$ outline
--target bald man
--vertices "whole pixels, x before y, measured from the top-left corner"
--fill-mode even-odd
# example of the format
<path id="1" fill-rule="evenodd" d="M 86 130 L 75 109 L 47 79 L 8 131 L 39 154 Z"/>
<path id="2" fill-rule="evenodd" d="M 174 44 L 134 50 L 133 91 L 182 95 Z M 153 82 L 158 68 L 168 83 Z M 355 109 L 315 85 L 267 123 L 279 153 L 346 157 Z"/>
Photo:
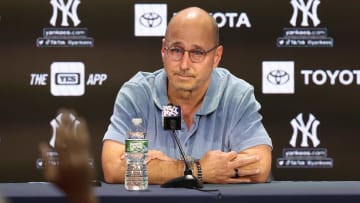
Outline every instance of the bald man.
<path id="1" fill-rule="evenodd" d="M 272 142 L 262 123 L 262 117 L 259 113 L 260 105 L 255 99 L 253 86 L 231 74 L 227 69 L 218 67 L 224 49 L 219 43 L 219 33 L 217 23 L 205 10 L 197 7 L 191 7 L 180 11 L 169 22 L 165 36 L 162 42 L 161 55 L 164 67 L 152 73 L 144 72 L 139 72 L 122 86 L 117 96 L 111 121 L 103 139 L 102 164 L 105 181 L 111 183 L 123 183 L 125 175 L 125 140 L 132 118 L 139 117 L 143 119 L 149 142 L 149 148 L 147 165 L 150 184 L 162 184 L 174 178 L 184 175 L 184 163 L 181 159 L 181 155 L 169 131 L 163 130 L 161 114 L 163 107 L 169 103 L 180 105 L 182 110 L 182 129 L 176 132 L 178 136 L 186 154 L 196 161 L 193 166 L 195 176 L 205 183 L 221 183 L 264 182 L 268 180 L 271 167 L 271 160 Z"/>

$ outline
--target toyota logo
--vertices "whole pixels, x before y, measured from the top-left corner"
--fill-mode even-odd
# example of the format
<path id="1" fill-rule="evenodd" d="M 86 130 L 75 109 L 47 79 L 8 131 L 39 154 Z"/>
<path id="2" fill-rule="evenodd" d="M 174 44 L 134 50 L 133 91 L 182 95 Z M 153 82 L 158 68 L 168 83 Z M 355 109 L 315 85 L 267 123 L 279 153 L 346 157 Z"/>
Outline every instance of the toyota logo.
<path id="1" fill-rule="evenodd" d="M 270 72 L 269 72 L 267 76 L 267 80 L 271 83 L 277 85 L 282 85 L 286 83 L 290 80 L 290 75 L 286 72 L 282 70 L 274 70 Z"/>
<path id="2" fill-rule="evenodd" d="M 150 28 L 159 26 L 162 22 L 162 19 L 160 15 L 156 13 L 152 12 L 148 12 L 150 13 L 144 13 L 144 14 L 140 16 L 140 24 L 146 27 Z"/>

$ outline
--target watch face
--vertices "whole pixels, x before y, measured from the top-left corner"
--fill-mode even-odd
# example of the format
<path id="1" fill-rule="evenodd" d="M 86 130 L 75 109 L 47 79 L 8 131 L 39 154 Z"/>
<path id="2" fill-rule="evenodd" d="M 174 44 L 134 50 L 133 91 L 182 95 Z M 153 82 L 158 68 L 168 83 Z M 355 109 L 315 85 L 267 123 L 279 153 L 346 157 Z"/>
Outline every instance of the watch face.
<path id="1" fill-rule="evenodd" d="M 190 156 L 186 156 L 186 161 L 188 166 L 190 170 L 193 170 L 194 163 L 194 159 Z"/>

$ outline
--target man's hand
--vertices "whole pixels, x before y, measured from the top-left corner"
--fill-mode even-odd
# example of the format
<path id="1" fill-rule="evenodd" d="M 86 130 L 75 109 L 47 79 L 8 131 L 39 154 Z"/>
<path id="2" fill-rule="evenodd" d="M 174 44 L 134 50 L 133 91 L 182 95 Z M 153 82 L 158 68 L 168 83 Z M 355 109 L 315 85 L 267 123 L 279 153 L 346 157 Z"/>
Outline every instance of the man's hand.
<path id="1" fill-rule="evenodd" d="M 259 169 L 255 168 L 247 169 L 243 169 L 241 168 L 249 165 L 253 164 L 259 161 L 259 157 L 255 155 L 240 155 L 236 152 L 232 151 L 233 152 L 223 152 L 219 150 L 214 151 L 208 151 L 200 161 L 202 167 L 203 173 L 203 181 L 209 183 L 218 183 L 222 184 L 227 183 L 236 183 L 249 182 L 251 181 L 247 176 L 257 175 L 259 173 Z M 239 177 L 235 177 L 235 169 L 238 169 L 238 173 Z"/>
<path id="2" fill-rule="evenodd" d="M 258 146 L 251 147 L 240 152 L 222 152 L 218 150 L 216 151 L 210 151 L 205 154 L 200 161 L 203 171 L 203 178 L 204 182 L 211 183 L 232 183 L 255 182 L 263 182 L 267 181 L 271 170 L 271 147 L 267 145 L 256 145 Z"/>
<path id="3" fill-rule="evenodd" d="M 40 143 L 39 148 L 45 164 L 44 173 L 44 178 L 48 181 L 53 183 L 60 189 L 66 193 L 70 202 L 81 202 L 90 203 L 97 202 L 92 190 L 92 185 L 93 171 L 89 165 L 89 138 L 87 126 L 84 120 L 80 119 L 80 124 L 76 125 L 70 118 L 71 111 L 63 110 L 58 113 L 62 113 L 62 120 L 59 124 L 56 133 L 55 149 L 58 154 L 58 165 L 54 164 L 49 156 L 48 152 L 53 151 L 47 143 Z"/>

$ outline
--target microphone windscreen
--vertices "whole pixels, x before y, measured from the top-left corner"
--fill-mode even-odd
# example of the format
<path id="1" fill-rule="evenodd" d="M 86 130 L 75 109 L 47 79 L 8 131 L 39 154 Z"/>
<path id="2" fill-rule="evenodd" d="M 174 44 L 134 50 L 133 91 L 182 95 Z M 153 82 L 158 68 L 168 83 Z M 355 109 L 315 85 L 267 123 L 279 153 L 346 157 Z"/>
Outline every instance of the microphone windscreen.
<path id="1" fill-rule="evenodd" d="M 179 106 L 168 104 L 170 105 L 163 106 L 162 113 L 162 122 L 164 130 L 181 130 L 181 107 Z"/>

